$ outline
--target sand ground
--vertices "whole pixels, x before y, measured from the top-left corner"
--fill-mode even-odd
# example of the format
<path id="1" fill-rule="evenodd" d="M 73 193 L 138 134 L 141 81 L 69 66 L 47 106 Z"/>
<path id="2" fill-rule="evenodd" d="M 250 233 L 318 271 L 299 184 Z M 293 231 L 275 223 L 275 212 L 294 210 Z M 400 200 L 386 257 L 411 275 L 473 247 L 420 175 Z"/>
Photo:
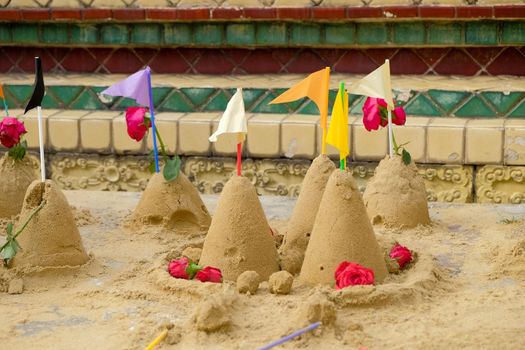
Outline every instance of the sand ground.
<path id="1" fill-rule="evenodd" d="M 183 236 L 167 232 L 131 233 L 120 229 L 121 222 L 135 206 L 140 194 L 70 191 L 65 194 L 78 213 L 83 244 L 92 257 L 90 263 L 78 268 L 46 271 L 18 276 L 0 267 L 0 284 L 4 289 L 12 278 L 23 278 L 25 292 L 15 295 L 0 293 L 0 349 L 142 349 L 167 325 L 171 326 L 167 340 L 157 349 L 254 349 L 303 326 L 308 323 L 301 311 L 315 299 L 324 299 L 335 306 L 337 320 L 291 342 L 281 348 L 292 349 L 356 349 L 363 346 L 369 349 L 517 349 L 525 345 L 525 206 L 462 205 L 430 204 L 432 226 L 403 231 L 375 227 L 381 241 L 396 240 L 419 253 L 419 260 L 407 271 L 387 279 L 382 287 L 359 287 L 348 293 L 334 292 L 328 287 L 310 289 L 295 283 L 291 295 L 276 296 L 269 293 L 265 282 L 254 296 L 237 294 L 233 284 L 214 285 L 191 281 L 175 281 L 165 271 L 165 261 L 187 246 L 202 244 L 203 237 L 198 235 Z M 227 299 L 227 325 L 214 332 L 198 331 L 192 318 L 195 308 L 212 297 Z M 283 232 L 294 203 L 290 198 L 262 197 L 263 205 L 272 226 Z M 205 203 L 213 214 L 218 196 L 204 196 Z"/>

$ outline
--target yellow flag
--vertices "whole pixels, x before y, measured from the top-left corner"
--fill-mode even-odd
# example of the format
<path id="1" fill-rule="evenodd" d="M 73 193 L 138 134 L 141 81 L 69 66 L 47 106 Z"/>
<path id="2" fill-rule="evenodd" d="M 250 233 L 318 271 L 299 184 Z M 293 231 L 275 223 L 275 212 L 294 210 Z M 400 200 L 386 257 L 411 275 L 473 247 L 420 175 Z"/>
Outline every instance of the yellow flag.
<path id="1" fill-rule="evenodd" d="M 0 85 L 0 98 L 5 99 L 5 98 L 2 85 Z"/>
<path id="2" fill-rule="evenodd" d="M 320 121 L 322 129 L 326 129 L 327 124 L 328 104 L 328 92 L 329 86 L 330 68 L 327 67 L 323 69 L 313 73 L 297 84 L 292 87 L 270 102 L 270 104 L 274 104 L 290 102 L 300 99 L 304 97 L 309 97 L 317 106 L 320 112 Z"/>
<path id="3" fill-rule="evenodd" d="M 386 60 L 384 64 L 351 86 L 349 93 L 357 95 L 362 95 L 377 98 L 381 98 L 385 100 L 391 111 L 394 107 L 391 85 L 389 60 Z"/>
<path id="4" fill-rule="evenodd" d="M 345 160 L 349 153 L 349 138 L 348 115 L 348 95 L 344 89 L 344 85 L 342 83 L 332 109 L 332 114 L 327 136 L 327 143 L 335 147 L 340 151 L 340 160 Z"/>

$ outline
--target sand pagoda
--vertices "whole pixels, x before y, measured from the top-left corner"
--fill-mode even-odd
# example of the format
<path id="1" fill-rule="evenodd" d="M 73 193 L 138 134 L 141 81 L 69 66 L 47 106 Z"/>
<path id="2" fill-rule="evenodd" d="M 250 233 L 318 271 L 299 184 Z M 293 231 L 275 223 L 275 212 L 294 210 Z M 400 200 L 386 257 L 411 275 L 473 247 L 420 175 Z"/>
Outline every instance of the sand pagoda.
<path id="1" fill-rule="evenodd" d="M 13 260 L 13 266 L 52 267 L 73 266 L 85 264 L 89 259 L 82 244 L 81 238 L 68 202 L 64 195 L 53 181 L 48 180 L 44 182 L 38 181 L 33 182 L 28 188 L 23 205 L 18 226 L 45 200 L 44 206 L 33 218 L 17 239 L 22 249 Z"/>
<path id="2" fill-rule="evenodd" d="M 284 241 L 279 251 L 281 265 L 282 269 L 294 274 L 299 272 L 304 258 L 304 254 L 307 247 L 314 224 L 315 218 L 328 180 L 331 174 L 335 169 L 334 162 L 325 155 L 318 155 L 313 161 L 305 176 L 301 186 L 301 191 L 295 206 L 284 237 Z"/>
<path id="3" fill-rule="evenodd" d="M 387 155 L 379 164 L 375 171 L 375 173 L 368 183 L 365 191 L 363 197 L 368 214 L 373 224 L 385 224 L 390 226 L 410 228 L 421 224 L 426 225 L 430 223 L 427 201 L 427 196 L 424 181 L 418 174 L 415 164 L 405 165 L 400 156 L 395 156 L 391 159 Z"/>
<path id="4" fill-rule="evenodd" d="M 167 182 L 161 173 L 155 173 L 152 177 L 143 193 L 137 206 L 125 225 L 130 228 L 137 229 L 146 226 L 162 226 L 165 228 L 174 230 L 178 233 L 185 233 L 192 232 L 196 230 L 205 230 L 209 227 L 211 220 L 209 213 L 200 196 L 195 188 L 184 174 L 180 172 L 177 178 L 173 181 Z"/>
<path id="5" fill-rule="evenodd" d="M 380 283 L 387 274 L 386 264 L 365 209 L 361 195 L 350 172 L 337 170 L 333 172 L 329 179 L 321 201 L 300 274 L 300 279 L 307 284 L 332 284 L 334 280 L 334 273 L 338 265 L 343 261 L 348 261 L 357 263 L 374 271 L 376 283 Z"/>
<path id="6" fill-rule="evenodd" d="M 0 160 L 0 199 L 0 218 L 9 218 L 20 213 L 23 204 L 26 191 L 30 184 L 37 179 L 37 175 L 31 163 L 30 159 L 26 157 L 22 160 L 14 160 L 6 153 Z"/>
<path id="7" fill-rule="evenodd" d="M 235 280 L 244 271 L 256 271 L 266 281 L 271 274 L 279 270 L 277 251 L 270 229 L 255 189 L 247 178 L 240 176 L 233 176 L 226 184 L 219 199 L 216 211 L 213 217 L 211 225 L 204 243 L 203 249 L 199 264 L 203 266 L 209 265 L 221 269 L 223 276 L 226 280 Z"/>

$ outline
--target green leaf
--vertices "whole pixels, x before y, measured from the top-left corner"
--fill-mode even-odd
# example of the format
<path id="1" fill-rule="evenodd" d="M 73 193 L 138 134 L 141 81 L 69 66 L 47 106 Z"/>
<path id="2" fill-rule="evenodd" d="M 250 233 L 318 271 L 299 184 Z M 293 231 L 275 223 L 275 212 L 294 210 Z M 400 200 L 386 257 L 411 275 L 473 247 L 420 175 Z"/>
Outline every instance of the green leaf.
<path id="1" fill-rule="evenodd" d="M 179 157 L 177 156 L 176 156 L 172 159 L 167 159 L 163 171 L 163 175 L 165 179 L 165 180 L 169 182 L 174 180 L 178 177 L 180 170 L 181 165 L 181 161 Z"/>
<path id="2" fill-rule="evenodd" d="M 20 248 L 18 242 L 14 239 L 5 244 L 2 249 L 1 253 L 4 261 L 4 265 L 5 265 L 9 264 L 10 260 L 15 256 Z"/>
<path id="3" fill-rule="evenodd" d="M 154 172 L 155 174 L 156 170 L 155 161 L 150 161 L 150 163 L 148 167 L 148 171 L 153 174 Z"/>
<path id="4" fill-rule="evenodd" d="M 6 228 L 7 234 L 7 238 L 10 238 L 12 235 L 13 230 L 14 226 L 14 224 L 12 223 L 8 223 Z"/>
<path id="5" fill-rule="evenodd" d="M 10 157 L 16 160 L 22 160 L 24 157 L 26 153 L 27 145 L 27 140 L 26 142 L 25 140 L 20 142 L 11 148 L 9 149 L 8 154 Z"/>
<path id="6" fill-rule="evenodd" d="M 405 164 L 408 165 L 410 164 L 412 160 L 411 157 L 410 153 L 404 148 L 403 147 L 402 154 L 402 159 Z"/>

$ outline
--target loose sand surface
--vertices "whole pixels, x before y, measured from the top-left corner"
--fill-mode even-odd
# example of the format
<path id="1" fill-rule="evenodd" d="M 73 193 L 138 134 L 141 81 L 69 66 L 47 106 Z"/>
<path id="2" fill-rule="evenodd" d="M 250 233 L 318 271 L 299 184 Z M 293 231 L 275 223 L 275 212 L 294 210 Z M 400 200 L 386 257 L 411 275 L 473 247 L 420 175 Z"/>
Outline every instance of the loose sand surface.
<path id="1" fill-rule="evenodd" d="M 381 285 L 352 287 L 338 292 L 329 287 L 306 287 L 295 281 L 290 295 L 271 295 L 266 281 L 254 295 L 237 294 L 234 283 L 213 284 L 172 279 L 166 271 L 168 259 L 177 257 L 186 247 L 201 247 L 204 239 L 201 233 L 177 234 L 161 230 L 130 233 L 120 225 L 136 206 L 140 193 L 65 191 L 66 196 L 74 209 L 84 246 L 91 260 L 83 266 L 26 273 L 0 268 L 0 349 L 144 349 L 164 327 L 169 327 L 168 337 L 157 349 L 254 349 L 319 319 L 325 321 L 320 328 L 281 347 L 285 349 L 442 349 L 466 348 L 479 349 L 518 349 L 525 343 L 525 206 L 462 205 L 430 204 L 431 226 L 407 230 L 375 228 L 381 247 L 387 247 L 395 240 L 419 253 L 416 262 L 400 274 L 390 274 Z M 282 233 L 293 208 L 294 200 L 278 197 L 261 197 L 270 225 Z M 23 279 L 23 294 L 7 294 L 7 286 Z M 215 211 L 218 196 L 204 196 L 204 201 L 211 213 Z"/>

